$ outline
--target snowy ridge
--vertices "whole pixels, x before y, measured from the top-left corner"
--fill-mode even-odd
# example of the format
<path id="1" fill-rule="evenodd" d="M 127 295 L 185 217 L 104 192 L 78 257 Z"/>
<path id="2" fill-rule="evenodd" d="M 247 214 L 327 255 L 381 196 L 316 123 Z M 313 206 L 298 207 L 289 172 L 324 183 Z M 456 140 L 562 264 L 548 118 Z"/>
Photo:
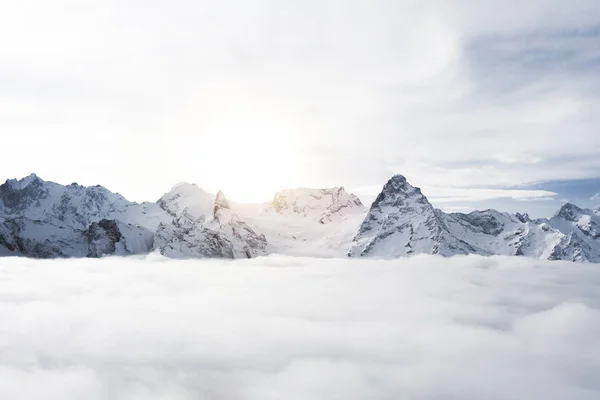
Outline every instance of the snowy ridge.
<path id="1" fill-rule="evenodd" d="M 358 256 L 379 257 L 395 257 L 419 253 L 448 255 L 468 254 L 523 256 L 541 259 L 564 260 L 580 262 L 600 262 L 600 215 L 595 211 L 583 209 L 567 203 L 550 219 L 531 220 L 527 214 L 512 214 L 499 212 L 495 210 L 475 211 L 467 214 L 459 213 L 448 214 L 434 208 L 420 190 L 410 185 L 402 175 L 396 175 L 388 181 L 373 204 L 354 239 L 348 255 L 354 257 Z"/>
<path id="2" fill-rule="evenodd" d="M 424 253 L 446 256 L 466 254 L 523 256 L 541 259 L 566 260 L 577 262 L 600 262 L 600 210 L 583 209 L 567 202 L 552 218 L 532 220 L 527 214 L 512 214 L 489 210 L 467 213 L 446 213 L 434 208 L 420 189 L 409 184 L 404 176 L 396 175 L 389 180 L 368 210 L 357 197 L 341 187 L 321 189 L 298 188 L 277 192 L 271 202 L 260 204 L 241 204 L 228 200 L 222 191 L 212 195 L 194 184 L 179 183 L 155 203 L 135 203 L 101 186 L 84 187 L 75 183 L 66 186 L 43 180 L 33 174 L 20 180 L 10 179 L 0 186 L 0 256 L 24 256 L 40 258 L 67 257 L 101 257 L 105 255 L 125 255 L 155 252 L 174 258 L 216 257 L 221 258 L 250 258 L 275 253 L 280 254 L 323 257 L 361 257 L 392 258 Z"/>

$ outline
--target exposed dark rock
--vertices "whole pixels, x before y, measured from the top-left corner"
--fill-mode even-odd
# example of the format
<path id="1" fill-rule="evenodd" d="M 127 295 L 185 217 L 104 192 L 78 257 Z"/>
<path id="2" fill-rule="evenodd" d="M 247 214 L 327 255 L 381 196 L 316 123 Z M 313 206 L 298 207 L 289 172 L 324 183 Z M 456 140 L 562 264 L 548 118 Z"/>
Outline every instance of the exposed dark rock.
<path id="1" fill-rule="evenodd" d="M 116 250 L 116 244 L 122 239 L 122 235 L 119 229 L 117 222 L 114 220 L 103 219 L 98 222 L 93 222 L 85 233 L 88 240 L 89 247 L 87 257 L 100 257 L 107 255 L 115 254 Z"/>

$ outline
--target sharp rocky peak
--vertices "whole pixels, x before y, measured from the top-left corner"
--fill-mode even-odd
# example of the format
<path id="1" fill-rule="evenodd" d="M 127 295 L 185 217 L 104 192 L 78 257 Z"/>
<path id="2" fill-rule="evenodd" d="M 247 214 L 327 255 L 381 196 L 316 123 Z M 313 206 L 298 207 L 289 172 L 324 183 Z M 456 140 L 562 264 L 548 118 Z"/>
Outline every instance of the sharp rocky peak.
<path id="1" fill-rule="evenodd" d="M 16 190 L 22 190 L 29 186 L 30 184 L 34 184 L 39 185 L 45 182 L 34 173 L 20 179 L 8 179 L 4 184 L 9 186 Z"/>
<path id="2" fill-rule="evenodd" d="M 230 205 L 224 194 L 220 189 L 216 195 L 214 203 L 213 216 L 216 216 L 217 212 L 222 209 L 230 209 Z"/>
<path id="3" fill-rule="evenodd" d="M 517 212 L 515 215 L 518 220 L 523 223 L 531 222 L 531 218 L 530 217 L 527 213 L 523 213 L 523 214 Z"/>
<path id="4" fill-rule="evenodd" d="M 45 186 L 45 182 L 34 174 L 33 174 L 21 179 L 10 179 L 0 186 L 0 198 L 2 201 L 3 205 L 9 209 L 15 210 L 22 209 L 29 206 L 30 204 L 48 196 L 48 190 Z"/>
<path id="5" fill-rule="evenodd" d="M 412 186 L 403 175 L 397 174 L 388 180 L 374 202 L 372 206 L 376 208 L 384 206 L 400 207 L 409 199 L 413 199 L 420 203 L 429 203 L 426 197 L 421 192 L 420 188 Z"/>
<path id="6" fill-rule="evenodd" d="M 581 208 L 571 203 L 565 203 L 558 211 L 555 215 L 555 217 L 557 217 L 565 219 L 569 221 L 573 221 L 577 218 L 577 214 L 583 211 Z"/>

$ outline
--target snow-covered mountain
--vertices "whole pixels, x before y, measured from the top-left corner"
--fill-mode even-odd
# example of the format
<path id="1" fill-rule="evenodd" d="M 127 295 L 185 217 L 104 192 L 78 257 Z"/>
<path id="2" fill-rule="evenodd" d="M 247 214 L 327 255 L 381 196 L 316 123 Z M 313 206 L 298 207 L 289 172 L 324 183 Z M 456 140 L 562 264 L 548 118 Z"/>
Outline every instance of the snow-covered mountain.
<path id="1" fill-rule="evenodd" d="M 216 196 L 210 194 L 195 185 L 184 183 L 176 186 L 158 201 L 159 206 L 172 217 L 172 221 L 161 223 L 156 232 L 153 248 L 166 256 L 177 258 L 184 257 L 197 257 L 248 258 L 266 254 L 266 240 L 263 234 L 259 234 L 249 227 L 236 213 L 231 210 L 229 203 L 222 192 L 218 192 Z"/>
<path id="2" fill-rule="evenodd" d="M 600 216 L 598 212 L 579 208 L 571 204 L 565 204 L 552 218 L 532 220 L 525 214 L 509 214 L 493 210 L 477 211 L 466 214 L 460 213 L 445 213 L 433 207 L 419 189 L 410 185 L 402 175 L 396 175 L 390 179 L 374 202 L 359 229 L 348 252 L 348 256 L 395 257 L 418 253 L 437 254 L 448 256 L 464 254 L 529 256 L 534 258 L 588 262 L 600 262 Z"/>
<path id="3" fill-rule="evenodd" d="M 42 180 L 34 174 L 19 180 L 9 180 L 0 186 L 0 256 L 25 256 L 41 258 L 62 257 L 100 257 L 106 255 L 125 255 L 155 252 L 174 258 L 203 257 L 246 258 L 275 253 L 293 255 L 331 257 L 339 256 L 392 258 L 422 253 L 450 256 L 464 254 L 528 256 L 535 258 L 584 262 L 600 262 L 600 210 L 582 209 L 567 202 L 552 218 L 531 220 L 527 214 L 511 214 L 490 210 L 467 213 L 445 213 L 433 207 L 420 189 L 410 185 L 402 175 L 396 175 L 388 181 L 368 210 L 358 198 L 341 187 L 322 189 L 297 188 L 277 192 L 271 202 L 259 204 L 243 204 L 228 200 L 224 193 L 210 194 L 194 184 L 180 183 L 155 202 L 135 203 L 101 186 L 85 187 L 74 183 L 66 186 Z"/>
<path id="4" fill-rule="evenodd" d="M 420 190 L 410 185 L 402 175 L 396 175 L 387 182 L 373 203 L 365 219 L 359 228 L 348 255 L 353 256 L 397 257 L 419 253 L 438 254 L 446 256 L 458 254 L 466 254 L 477 251 L 467 243 L 450 234 L 443 217 L 443 213 L 437 212 Z"/>
<path id="5" fill-rule="evenodd" d="M 160 221 L 166 217 L 158 205 L 153 203 L 136 204 L 128 201 L 120 195 L 111 192 L 100 186 L 84 187 L 75 183 L 65 186 L 50 182 L 46 182 L 33 174 L 20 180 L 9 180 L 0 186 L 0 244 L 2 255 L 24 255 L 34 257 L 75 257 L 96 256 L 102 254 L 117 254 L 121 255 L 145 253 L 151 250 L 153 233 Z"/>
<path id="6" fill-rule="evenodd" d="M 273 201 L 265 204 L 240 204 L 229 201 L 222 192 L 210 194 L 194 184 L 180 183 L 154 203 L 135 203 L 100 186 L 86 187 L 75 184 L 65 186 L 43 180 L 34 175 L 18 180 L 9 180 L 0 187 L 0 256 L 21 255 L 40 258 L 61 257 L 99 257 L 105 255 L 143 254 L 154 251 L 173 258 L 202 257 L 243 258 L 258 256 L 276 252 L 302 255 L 341 256 L 346 252 L 356 228 L 366 211 L 359 199 L 342 188 L 324 189 L 296 189 L 283 191 L 276 194 Z"/>

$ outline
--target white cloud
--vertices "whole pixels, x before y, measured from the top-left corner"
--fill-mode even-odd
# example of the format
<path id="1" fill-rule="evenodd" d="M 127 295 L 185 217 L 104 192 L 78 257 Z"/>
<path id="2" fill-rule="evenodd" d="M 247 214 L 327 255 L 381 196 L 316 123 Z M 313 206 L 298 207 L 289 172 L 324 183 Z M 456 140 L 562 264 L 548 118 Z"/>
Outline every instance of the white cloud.
<path id="1" fill-rule="evenodd" d="M 557 193 L 544 190 L 526 190 L 504 189 L 455 188 L 433 187 L 424 187 L 423 192 L 431 201 L 440 203 L 451 202 L 461 202 L 480 201 L 494 199 L 536 200 L 545 200 L 552 199 Z"/>
<path id="2" fill-rule="evenodd" d="M 48 2 L 36 0 L 7 4 L 0 14 L 0 35 L 13 38 L 0 43 L 0 85 L 0 128 L 5 134 L 3 145 L 11 150 L 0 161 L 0 168 L 9 176 L 22 176 L 33 172 L 62 183 L 103 184 L 136 200 L 154 200 L 179 180 L 196 182 L 211 192 L 222 188 L 232 199 L 268 198 L 281 187 L 346 185 L 359 187 L 382 184 L 393 173 L 404 173 L 418 185 L 458 187 L 514 185 L 547 179 L 570 179 L 597 176 L 600 168 L 594 149 L 598 148 L 598 79 L 592 64 L 597 58 L 597 37 L 590 33 L 600 22 L 600 4 L 593 0 L 478 1 L 387 1 L 324 1 L 278 2 L 266 0 L 213 2 L 182 0 L 159 4 L 133 0 L 96 2 L 63 0 Z"/>
<path id="3" fill-rule="evenodd" d="M 438 399 L 598 399 L 600 386 L 594 373 L 600 366 L 598 335 L 600 328 L 600 298 L 596 286 L 600 273 L 596 266 L 515 258 L 459 257 L 448 259 L 426 256 L 390 261 L 338 260 L 277 257 L 239 261 L 169 261 L 154 256 L 144 259 L 37 261 L 22 259 L 3 259 L 0 274 L 0 398 L 37 399 L 225 399 L 378 399 L 401 398 Z"/>
<path id="4" fill-rule="evenodd" d="M 589 199 L 593 201 L 600 200 L 600 193 L 597 193 L 593 195 L 593 196 Z"/>

